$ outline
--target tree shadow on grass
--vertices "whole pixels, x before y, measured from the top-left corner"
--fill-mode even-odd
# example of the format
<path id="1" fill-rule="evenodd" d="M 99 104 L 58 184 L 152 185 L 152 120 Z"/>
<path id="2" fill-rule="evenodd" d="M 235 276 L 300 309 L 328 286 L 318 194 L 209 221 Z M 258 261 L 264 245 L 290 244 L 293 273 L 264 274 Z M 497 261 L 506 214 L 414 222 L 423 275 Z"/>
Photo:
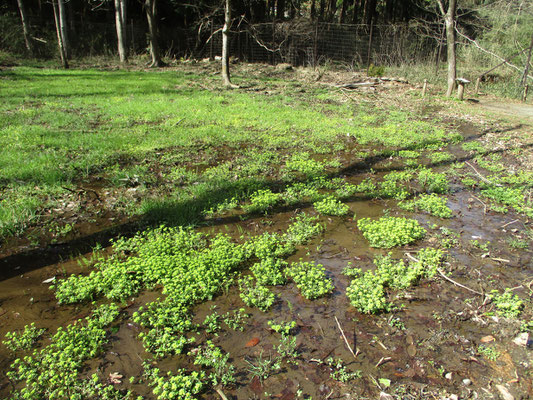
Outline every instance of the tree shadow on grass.
<path id="1" fill-rule="evenodd" d="M 304 179 L 288 181 L 274 180 L 268 181 L 253 179 L 248 179 L 244 182 L 240 180 L 234 181 L 229 180 L 195 195 L 183 199 L 175 198 L 169 198 L 151 201 L 146 206 L 142 215 L 137 219 L 118 225 L 106 228 L 98 232 L 73 239 L 64 243 L 18 253 L 0 259 L 0 280 L 5 280 L 24 273 L 60 262 L 72 256 L 76 256 L 89 252 L 98 244 L 108 246 L 113 238 L 120 236 L 131 236 L 142 229 L 163 224 L 171 226 L 207 224 L 215 226 L 239 222 L 244 219 L 257 218 L 262 218 L 261 214 L 247 213 L 219 218 L 209 221 L 205 221 L 205 211 L 235 196 L 242 198 L 243 194 L 248 194 L 260 188 L 268 188 L 274 191 L 278 191 L 287 186 L 298 182 L 309 183 L 313 179 Z M 364 160 L 356 162 L 338 171 L 326 175 L 327 180 L 338 177 L 362 175 L 371 171 L 383 174 L 389 172 L 407 170 L 408 166 L 399 166 L 387 168 L 374 168 L 376 164 L 389 158 L 392 151 L 387 149 L 368 157 Z M 474 153 L 456 159 L 426 164 L 427 168 L 440 167 L 474 159 L 479 153 Z M 285 205 L 274 209 L 273 212 L 282 212 L 293 211 L 310 206 L 310 202 L 300 202 L 289 206 Z M 498 154 L 515 149 L 523 149 L 533 147 L 533 143 L 508 148 L 486 151 L 482 155 Z M 369 197 L 363 193 L 343 200 L 350 202 L 368 201 Z M 394 150 L 395 151 L 420 149 L 431 143 L 423 143 Z"/>

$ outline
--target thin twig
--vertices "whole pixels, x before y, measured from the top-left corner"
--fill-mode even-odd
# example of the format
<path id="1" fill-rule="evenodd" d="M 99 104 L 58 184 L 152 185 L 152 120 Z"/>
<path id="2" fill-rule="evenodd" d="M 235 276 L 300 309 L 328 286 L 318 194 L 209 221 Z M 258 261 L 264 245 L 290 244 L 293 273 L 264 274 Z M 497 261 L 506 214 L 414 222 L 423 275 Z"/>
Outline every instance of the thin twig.
<path id="1" fill-rule="evenodd" d="M 356 355 L 350 345 L 339 322 L 337 317 L 335 315 L 335 320 L 339 329 L 346 344 L 349 350 L 356 359 Z"/>
<path id="2" fill-rule="evenodd" d="M 520 221 L 519 219 L 516 219 L 512 221 L 505 224 L 500 227 L 503 228 L 507 227 L 507 226 L 517 222 L 521 222 Z"/>
<path id="3" fill-rule="evenodd" d="M 481 200 L 475 196 L 473 195 L 471 195 L 472 197 L 473 198 L 480 202 L 484 207 L 484 214 L 488 213 L 487 212 L 487 205 Z"/>
<path id="4" fill-rule="evenodd" d="M 450 282 L 469 291 L 482 296 L 485 296 L 485 294 L 481 292 L 477 291 L 459 283 L 446 276 L 442 271 L 441 269 L 437 269 L 437 270 L 441 276 Z"/>
<path id="5" fill-rule="evenodd" d="M 219 395 L 222 399 L 223 400 L 228 400 L 227 398 L 220 388 L 216 387 L 215 386 L 215 390 Z"/>
<path id="6" fill-rule="evenodd" d="M 499 186 L 499 187 L 503 186 L 500 184 L 494 183 L 482 175 L 472 164 L 467 161 L 464 163 L 471 167 L 478 176 L 485 182 L 491 185 Z"/>
<path id="7" fill-rule="evenodd" d="M 418 263 L 419 262 L 421 261 L 419 260 L 413 256 L 409 253 L 405 253 L 407 257 L 411 259 L 413 261 Z"/>
<path id="8" fill-rule="evenodd" d="M 491 258 L 492 260 L 497 261 L 504 263 L 510 263 L 510 260 L 498 258 Z"/>
<path id="9" fill-rule="evenodd" d="M 375 367 L 375 368 L 379 367 L 379 366 L 384 364 L 392 359 L 391 357 L 382 357 L 378 362 Z"/>
<path id="10" fill-rule="evenodd" d="M 325 337 L 325 334 L 323 329 L 319 322 L 317 321 L 318 326 L 320 329 L 322 336 Z"/>

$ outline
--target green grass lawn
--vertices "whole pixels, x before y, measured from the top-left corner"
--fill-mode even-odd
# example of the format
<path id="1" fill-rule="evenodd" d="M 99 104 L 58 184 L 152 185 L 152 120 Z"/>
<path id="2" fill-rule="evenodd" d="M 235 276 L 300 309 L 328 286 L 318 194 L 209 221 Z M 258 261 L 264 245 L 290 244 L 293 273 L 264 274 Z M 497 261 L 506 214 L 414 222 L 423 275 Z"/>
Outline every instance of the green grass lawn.
<path id="1" fill-rule="evenodd" d="M 209 146 L 212 152 L 223 156 L 222 145 L 234 148 L 248 144 L 256 148 L 287 151 L 291 149 L 306 150 L 316 153 L 326 153 L 339 146 L 337 138 L 356 137 L 361 143 L 374 141 L 392 146 L 417 146 L 446 138 L 445 132 L 425 122 L 414 122 L 404 113 L 397 111 L 388 112 L 338 101 L 336 94 L 323 87 L 310 86 L 303 92 L 290 90 L 291 83 L 269 78 L 254 83 L 275 86 L 281 82 L 289 89 L 266 94 L 249 90 L 221 90 L 216 76 L 176 71 L 120 71 L 39 69 L 22 67 L 0 72 L 0 188 L 1 192 L 0 236 L 19 234 L 30 225 L 38 222 L 43 209 L 57 207 L 57 201 L 72 194 L 68 191 L 102 174 L 111 186 L 119 184 L 130 175 L 150 175 L 150 168 L 137 165 L 140 160 L 157 157 L 153 152 L 175 147 L 174 162 L 186 161 L 194 146 Z M 153 195 L 147 206 L 135 207 L 133 213 L 143 213 L 164 199 Z"/>

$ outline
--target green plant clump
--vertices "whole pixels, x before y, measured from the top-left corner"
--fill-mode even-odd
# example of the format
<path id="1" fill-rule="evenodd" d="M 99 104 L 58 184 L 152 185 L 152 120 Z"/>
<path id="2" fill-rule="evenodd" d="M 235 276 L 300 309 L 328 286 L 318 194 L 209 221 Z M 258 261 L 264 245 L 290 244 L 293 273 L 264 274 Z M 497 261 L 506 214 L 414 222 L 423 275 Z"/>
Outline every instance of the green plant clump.
<path id="1" fill-rule="evenodd" d="M 317 202 L 313 204 L 317 212 L 323 215 L 340 216 L 344 215 L 348 213 L 349 209 L 348 205 L 345 204 L 339 201 L 333 196 L 330 195 L 322 200 Z"/>
<path id="2" fill-rule="evenodd" d="M 432 193 L 433 194 L 423 194 L 414 200 L 401 202 L 397 205 L 401 208 L 411 211 L 419 210 L 427 212 L 432 215 L 442 218 L 450 218 L 452 215 L 452 211 L 447 205 L 447 199 Z"/>
<path id="3" fill-rule="evenodd" d="M 418 251 L 418 261 L 407 264 L 402 260 L 395 262 L 390 255 L 383 257 L 379 257 L 374 260 L 376 267 L 375 272 L 369 271 L 362 273 L 360 269 L 350 268 L 350 275 L 355 277 L 352 281 L 346 292 L 351 304 L 363 313 L 375 313 L 391 310 L 391 304 L 387 301 L 386 288 L 405 289 L 416 283 L 421 278 L 426 277 L 430 278 L 434 276 L 438 267 L 442 263 L 443 255 L 440 249 L 427 248 Z"/>
<path id="4" fill-rule="evenodd" d="M 11 365 L 11 370 L 7 372 L 8 378 L 13 382 L 20 383 L 13 393 L 13 398 L 29 400 L 56 399 L 69 399 L 80 400 L 84 399 L 84 387 L 79 385 L 79 372 L 84 365 L 86 361 L 96 356 L 103 351 L 104 346 L 107 342 L 107 334 L 105 328 L 115 320 L 119 313 L 117 304 L 101 305 L 93 311 L 92 315 L 82 320 L 78 320 L 65 328 L 59 327 L 50 340 L 50 344 L 39 350 L 34 350 L 31 355 L 16 359 Z"/>
<path id="5" fill-rule="evenodd" d="M 288 265 L 287 262 L 277 258 L 268 257 L 263 259 L 258 263 L 254 264 L 250 269 L 256 278 L 257 282 L 262 285 L 281 285 L 285 284 L 286 280 L 283 273 L 284 268 Z"/>
<path id="6" fill-rule="evenodd" d="M 390 248 L 411 243 L 424 237 L 426 233 L 425 229 L 419 225 L 418 221 L 401 217 L 383 217 L 378 220 L 372 220 L 369 218 L 363 218 L 358 220 L 357 225 L 362 232 L 364 237 L 369 241 L 371 247 L 384 248 Z"/>
<path id="7" fill-rule="evenodd" d="M 274 331 L 283 335 L 289 335 L 292 329 L 296 327 L 296 322 L 294 321 L 286 322 L 280 321 L 282 322 L 276 322 L 270 319 L 267 323 L 270 328 Z"/>
<path id="8" fill-rule="evenodd" d="M 265 312 L 272 306 L 275 301 L 276 297 L 274 293 L 270 291 L 267 287 L 258 283 L 254 283 L 252 277 L 248 275 L 240 279 L 239 278 L 240 294 L 241 298 L 245 304 L 251 307 L 256 307 Z"/>
<path id="9" fill-rule="evenodd" d="M 301 152 L 293 155 L 290 159 L 286 161 L 285 168 L 290 171 L 296 171 L 301 173 L 309 177 L 315 177 L 319 176 L 323 174 L 325 170 L 325 165 L 318 161 L 313 160 L 308 152 Z"/>
<path id="10" fill-rule="evenodd" d="M 478 352 L 488 359 L 492 361 L 496 361 L 500 356 L 502 354 L 492 347 L 481 345 L 478 348 Z"/>
<path id="11" fill-rule="evenodd" d="M 304 297 L 311 300 L 321 297 L 329 293 L 331 293 L 334 287 L 330 279 L 326 277 L 325 268 L 320 264 L 316 265 L 314 262 L 304 262 L 300 260 L 300 262 L 294 263 L 286 270 L 286 275 L 292 278 Z"/>
<path id="12" fill-rule="evenodd" d="M 362 372 L 359 370 L 351 372 L 348 371 L 344 362 L 340 359 L 336 359 L 332 357 L 330 357 L 324 361 L 330 368 L 330 377 L 335 380 L 344 383 L 346 383 L 362 376 Z"/>
<path id="13" fill-rule="evenodd" d="M 434 172 L 429 169 L 421 169 L 418 174 L 418 182 L 426 192 L 431 193 L 437 193 L 441 194 L 446 193 L 450 190 L 449 185 L 446 175 L 443 173 L 438 173 Z"/>
<path id="14" fill-rule="evenodd" d="M 250 212 L 266 212 L 277 204 L 281 199 L 281 194 L 275 193 L 268 189 L 262 189 L 253 193 L 250 198 L 250 204 L 244 207 L 245 211 Z"/>
<path id="15" fill-rule="evenodd" d="M 509 289 L 505 289 L 504 293 L 500 294 L 497 290 L 493 290 L 489 295 L 495 307 L 498 314 L 507 318 L 517 318 L 520 314 L 524 306 L 523 301 Z"/>
<path id="16" fill-rule="evenodd" d="M 40 329 L 35 326 L 35 323 L 31 323 L 30 325 L 26 325 L 21 333 L 15 332 L 10 332 L 6 333 L 5 339 L 2 343 L 10 350 L 14 352 L 20 350 L 29 350 L 35 344 L 45 331 L 45 329 Z"/>
<path id="17" fill-rule="evenodd" d="M 194 371 L 189 374 L 183 369 L 177 369 L 174 374 L 169 371 L 165 376 L 160 376 L 160 368 L 155 368 L 145 361 L 144 366 L 144 376 L 148 382 L 149 386 L 153 387 L 152 391 L 158 400 L 196 400 L 198 395 L 204 388 L 205 373 L 202 371 L 198 372 Z"/>
<path id="18" fill-rule="evenodd" d="M 210 381 L 213 386 L 221 385 L 226 386 L 235 383 L 235 367 L 229 363 L 229 354 L 223 354 L 221 349 L 213 344 L 211 341 L 207 341 L 204 345 L 193 350 L 188 355 L 195 355 L 194 364 L 211 369 L 208 375 Z"/>

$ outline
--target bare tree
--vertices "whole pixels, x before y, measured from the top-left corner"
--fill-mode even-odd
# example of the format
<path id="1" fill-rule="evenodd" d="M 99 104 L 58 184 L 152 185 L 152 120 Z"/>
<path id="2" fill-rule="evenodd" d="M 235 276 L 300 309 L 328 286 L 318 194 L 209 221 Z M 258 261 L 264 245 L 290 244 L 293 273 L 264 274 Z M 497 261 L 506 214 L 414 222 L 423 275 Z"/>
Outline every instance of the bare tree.
<path id="1" fill-rule="evenodd" d="M 32 38 L 30 32 L 29 24 L 23 0 L 17 0 L 18 5 L 23 29 L 23 33 L 26 47 L 31 56 L 33 56 L 34 55 L 33 50 L 33 43 Z"/>
<path id="2" fill-rule="evenodd" d="M 222 69 L 221 73 L 223 81 L 225 86 L 235 88 L 238 86 L 232 84 L 230 79 L 229 62 L 229 31 L 231 24 L 231 7 L 230 0 L 225 0 L 224 21 L 225 22 L 222 31 L 223 38 L 222 43 Z"/>
<path id="3" fill-rule="evenodd" d="M 521 86 L 526 86 L 527 82 L 528 75 L 532 53 L 533 47 L 533 34 L 532 32 L 531 40 L 528 52 L 525 63 L 524 72 L 523 71 L 521 82 Z"/>
<path id="4" fill-rule="evenodd" d="M 456 78 L 456 39 L 455 24 L 457 0 L 449 0 L 447 9 L 445 9 L 444 0 L 437 0 L 438 6 L 445 22 L 447 45 L 447 47 L 448 79 L 447 77 L 448 85 L 446 96 L 450 97 L 455 86 Z"/>
<path id="5" fill-rule="evenodd" d="M 64 38 L 62 32 L 65 31 L 66 33 L 66 28 L 64 25 L 62 30 L 61 16 L 60 15 L 61 5 L 63 5 L 62 0 L 52 0 L 56 30 L 58 41 L 58 47 L 63 67 L 67 70 L 69 68 L 68 59 L 65 44 Z"/>
<path id="6" fill-rule="evenodd" d="M 157 0 L 145 0 L 144 4 L 148 23 L 149 30 L 150 48 L 150 52 L 152 60 L 150 67 L 160 67 L 164 65 L 161 58 L 160 50 L 158 40 L 157 6 Z"/>
<path id="7" fill-rule="evenodd" d="M 118 50 L 120 61 L 123 65 L 127 60 L 127 54 L 125 42 L 126 42 L 126 0 L 114 0 L 115 8 L 115 14 L 116 28 L 118 44 Z"/>

